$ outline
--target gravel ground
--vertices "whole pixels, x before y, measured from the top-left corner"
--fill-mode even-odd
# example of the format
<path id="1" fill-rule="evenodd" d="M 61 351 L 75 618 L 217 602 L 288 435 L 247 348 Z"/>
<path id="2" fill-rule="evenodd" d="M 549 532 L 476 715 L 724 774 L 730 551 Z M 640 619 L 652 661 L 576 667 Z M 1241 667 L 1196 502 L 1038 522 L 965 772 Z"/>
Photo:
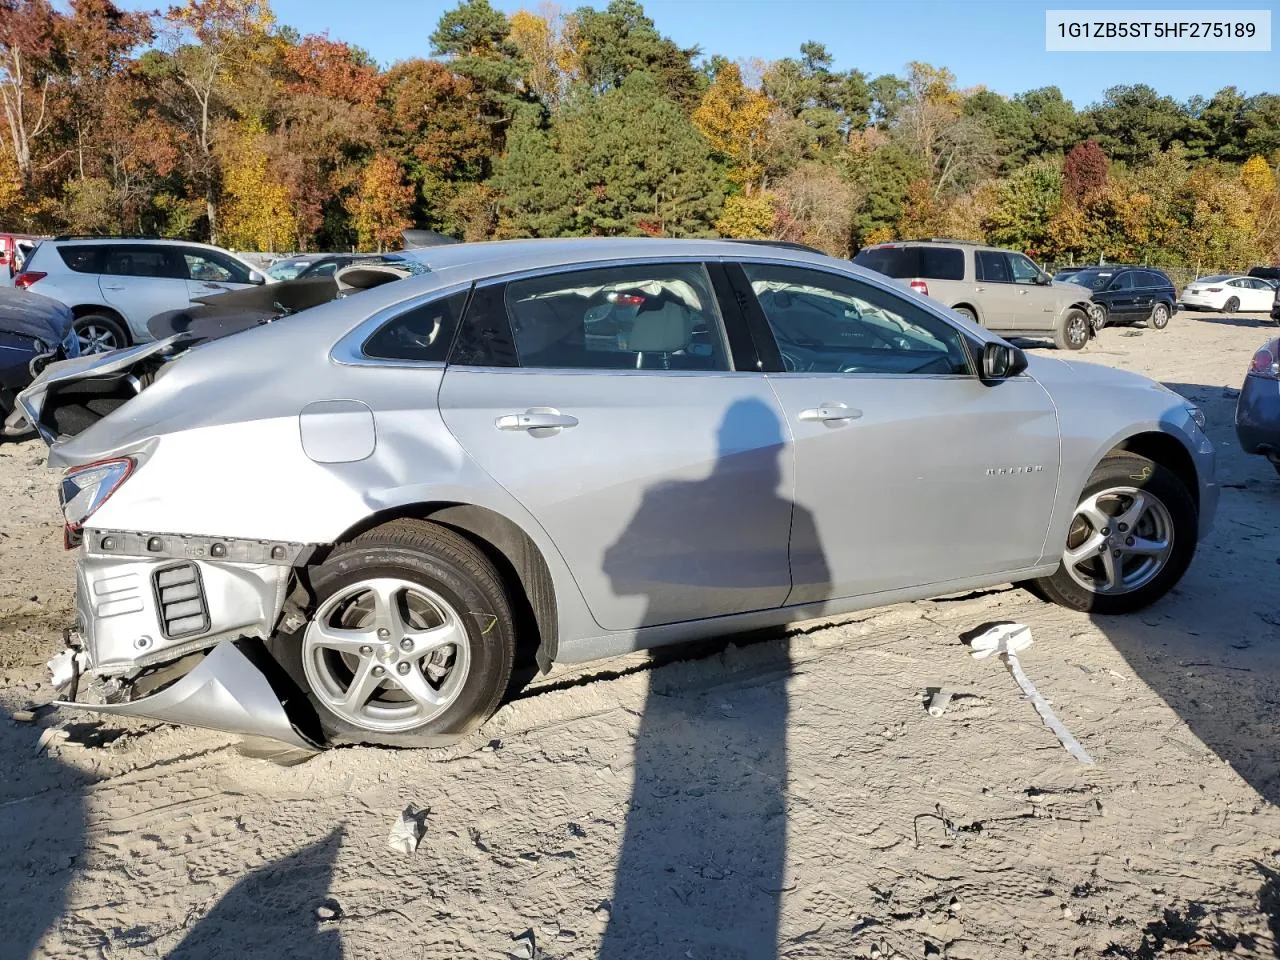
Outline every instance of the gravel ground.
<path id="1" fill-rule="evenodd" d="M 895 607 L 655 662 L 641 655 L 544 677 L 493 718 L 489 746 L 445 763 L 408 751 L 343 748 L 287 770 L 237 755 L 228 737 L 158 724 L 53 712 L 30 724 L 0 718 L 0 879 L 5 957 L 370 957 L 727 958 L 1280 956 L 1280 759 L 1275 748 L 1280 727 L 1280 480 L 1266 462 L 1239 453 L 1231 424 L 1234 398 L 1250 356 L 1272 327 L 1261 319 L 1179 314 L 1166 332 L 1108 328 L 1081 358 L 1152 375 L 1205 407 L 1225 486 L 1217 526 L 1175 593 L 1139 616 L 1098 620 L 1043 604 L 1013 587 Z M 42 668 L 69 617 L 72 561 L 61 549 L 54 477 L 38 443 L 0 445 L 0 704 L 9 714 L 50 696 Z M 1022 666 L 1098 764 L 1079 765 L 1057 744 L 1000 662 L 971 660 L 959 637 L 982 623 L 1009 618 L 1031 625 L 1035 639 Z M 390 852 L 385 837 L 408 803 L 427 808 L 425 839 L 413 857 Z M 958 694 L 940 719 L 922 709 L 927 690 L 944 685 Z M 67 733 L 39 751 L 41 731 L 55 725 Z"/>

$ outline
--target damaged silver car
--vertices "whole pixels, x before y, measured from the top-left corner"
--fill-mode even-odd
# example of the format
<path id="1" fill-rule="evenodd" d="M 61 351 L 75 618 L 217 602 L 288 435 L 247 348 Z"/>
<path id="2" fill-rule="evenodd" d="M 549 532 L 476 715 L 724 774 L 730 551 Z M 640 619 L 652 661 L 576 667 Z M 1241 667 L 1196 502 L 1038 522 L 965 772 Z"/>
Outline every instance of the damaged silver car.
<path id="1" fill-rule="evenodd" d="M 77 616 L 53 678 L 73 705 L 269 737 L 300 748 L 359 742 L 411 746 L 445 744 L 477 728 L 499 704 L 515 662 L 581 662 L 653 646 L 1015 581 L 1073 609 L 1120 614 L 1156 601 L 1180 579 L 1215 512 L 1214 452 L 1199 410 L 1151 380 L 1087 364 L 1031 357 L 968 320 L 863 268 L 798 249 L 721 241 L 549 240 L 447 246 L 406 252 L 416 269 L 339 279 L 334 298 L 221 338 L 180 333 L 146 346 L 54 364 L 19 399 L 61 469 L 67 547 L 77 550 Z"/>

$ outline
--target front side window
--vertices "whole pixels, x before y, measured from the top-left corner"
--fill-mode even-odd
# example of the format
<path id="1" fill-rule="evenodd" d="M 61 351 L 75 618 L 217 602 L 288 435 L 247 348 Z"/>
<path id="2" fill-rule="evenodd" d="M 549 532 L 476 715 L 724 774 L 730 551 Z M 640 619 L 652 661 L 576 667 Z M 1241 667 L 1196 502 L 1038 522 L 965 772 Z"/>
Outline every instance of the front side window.
<path id="1" fill-rule="evenodd" d="M 1004 253 L 997 251 L 977 251 L 975 255 L 977 279 L 987 282 L 1010 283 L 1012 279 L 1009 269 L 1008 258 Z"/>
<path id="2" fill-rule="evenodd" d="M 1013 282 L 1023 284 L 1034 284 L 1038 279 L 1041 273 L 1040 269 L 1026 256 L 1019 254 L 1008 254 L 1008 258 Z"/>
<path id="3" fill-rule="evenodd" d="M 1111 283 L 1109 289 L 1114 290 L 1131 290 L 1134 286 L 1134 281 L 1132 272 L 1118 274 Z"/>
<path id="4" fill-rule="evenodd" d="M 970 375 L 972 371 L 962 335 L 956 329 L 907 299 L 845 276 L 790 266 L 746 263 L 742 266 L 781 351 L 786 371 L 800 373 L 914 374 L 919 375 Z"/>
<path id="5" fill-rule="evenodd" d="M 245 266 L 230 258 L 214 252 L 187 248 L 182 252 L 190 279 L 211 282 L 225 282 L 250 283 L 250 271 Z"/>
<path id="6" fill-rule="evenodd" d="M 451 296 L 439 298 L 410 308 L 382 325 L 363 345 L 362 352 L 368 358 L 414 362 L 444 362 L 467 299 L 467 291 L 462 291 Z"/>
<path id="7" fill-rule="evenodd" d="M 654 263 L 580 270 L 515 281 L 505 287 L 505 306 L 521 367 L 546 368 L 725 371 L 731 367 L 720 314 L 706 268 L 700 264 Z"/>

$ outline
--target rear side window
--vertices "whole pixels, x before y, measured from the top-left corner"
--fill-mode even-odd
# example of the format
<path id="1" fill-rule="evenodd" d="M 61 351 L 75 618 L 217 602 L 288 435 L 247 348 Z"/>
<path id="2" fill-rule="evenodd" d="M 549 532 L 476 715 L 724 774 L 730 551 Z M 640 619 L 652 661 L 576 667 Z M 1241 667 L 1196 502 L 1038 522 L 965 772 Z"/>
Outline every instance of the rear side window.
<path id="1" fill-rule="evenodd" d="M 1009 267 L 1008 258 L 1004 253 L 996 251 L 977 251 L 975 255 L 977 279 L 989 282 L 1009 283 L 1013 282 Z"/>
<path id="2" fill-rule="evenodd" d="M 954 247 L 930 246 L 912 247 L 874 247 L 859 252 L 853 260 L 857 264 L 885 275 L 899 279 L 914 278 L 945 280 L 964 280 L 964 255 L 962 250 Z"/>
<path id="3" fill-rule="evenodd" d="M 521 367 L 546 368 L 728 371 L 730 367 L 720 314 L 707 271 L 702 264 L 657 264 L 619 266 L 562 273 L 512 282 L 506 287 L 505 302 Z"/>
<path id="4" fill-rule="evenodd" d="M 99 246 L 75 245 L 57 247 L 58 252 L 65 265 L 74 272 L 81 273 L 101 273 L 101 256 L 103 248 Z"/>
<path id="5" fill-rule="evenodd" d="M 1171 286 L 1171 282 L 1162 274 L 1150 271 L 1142 272 L 1141 278 L 1141 282 L 1144 286 L 1157 287 Z"/>
<path id="6" fill-rule="evenodd" d="M 467 292 L 463 291 L 452 296 L 431 301 L 411 308 L 384 324 L 365 343 L 362 348 L 364 355 L 370 358 L 416 362 L 444 362 L 466 302 Z"/>

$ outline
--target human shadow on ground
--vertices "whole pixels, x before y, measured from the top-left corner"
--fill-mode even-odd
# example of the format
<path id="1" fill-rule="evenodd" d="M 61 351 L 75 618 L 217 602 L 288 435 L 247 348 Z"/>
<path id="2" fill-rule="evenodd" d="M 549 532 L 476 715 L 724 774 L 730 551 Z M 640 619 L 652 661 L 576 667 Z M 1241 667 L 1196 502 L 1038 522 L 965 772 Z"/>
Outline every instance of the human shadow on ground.
<path id="1" fill-rule="evenodd" d="M 270 957 L 274 960 L 342 960 L 343 950 L 336 924 L 341 910 L 329 896 L 334 865 L 345 831 L 339 826 L 324 838 L 288 856 L 268 863 L 245 875 L 202 917 L 169 955 L 167 960 L 207 960 L 225 957 Z M 317 921 L 317 908 L 328 905 L 336 913 L 330 928 Z"/>
<path id="2" fill-rule="evenodd" d="M 1276 533 L 1276 517 L 1280 515 L 1280 480 L 1266 460 L 1242 453 L 1234 434 L 1234 397 L 1225 395 L 1221 385 L 1167 383 L 1168 387 L 1201 407 L 1207 415 L 1207 433 L 1216 448 L 1221 498 L 1212 532 L 1198 544 L 1196 555 L 1182 581 L 1164 598 L 1145 610 L 1123 616 L 1091 616 L 1094 622 L 1146 684 L 1187 724 L 1194 736 L 1226 762 L 1266 800 L 1280 804 L 1280 757 L 1275 748 L 1275 731 L 1280 723 L 1280 539 Z M 1194 758 L 1197 747 L 1173 731 L 1165 736 Z"/>
<path id="3" fill-rule="evenodd" d="M 753 958 L 777 957 L 781 895 L 786 887 L 788 677 L 792 667 L 786 643 L 752 649 L 744 668 L 702 683 L 677 667 L 652 673 L 635 745 L 633 794 L 628 808 L 609 921 L 600 952 L 602 960 L 681 956 Z M 691 575 L 702 585 L 757 583 L 762 596 L 784 597 L 789 588 L 788 539 L 818 584 L 830 581 L 812 514 L 780 494 L 784 445 L 782 427 L 772 409 L 758 400 L 743 400 L 731 406 L 718 430 L 718 460 L 705 480 L 660 483 L 648 490 L 628 528 L 606 553 L 605 568 L 616 595 L 645 596 L 644 626 L 670 621 L 664 584 L 639 580 L 635 571 L 655 566 L 636 559 L 662 557 L 662 532 L 675 518 L 696 516 L 701 529 L 721 532 L 722 543 L 743 543 L 745 528 L 753 547 L 739 556 L 721 554 L 710 544 L 705 565 L 698 558 L 671 557 L 671 578 L 686 583 Z"/>

